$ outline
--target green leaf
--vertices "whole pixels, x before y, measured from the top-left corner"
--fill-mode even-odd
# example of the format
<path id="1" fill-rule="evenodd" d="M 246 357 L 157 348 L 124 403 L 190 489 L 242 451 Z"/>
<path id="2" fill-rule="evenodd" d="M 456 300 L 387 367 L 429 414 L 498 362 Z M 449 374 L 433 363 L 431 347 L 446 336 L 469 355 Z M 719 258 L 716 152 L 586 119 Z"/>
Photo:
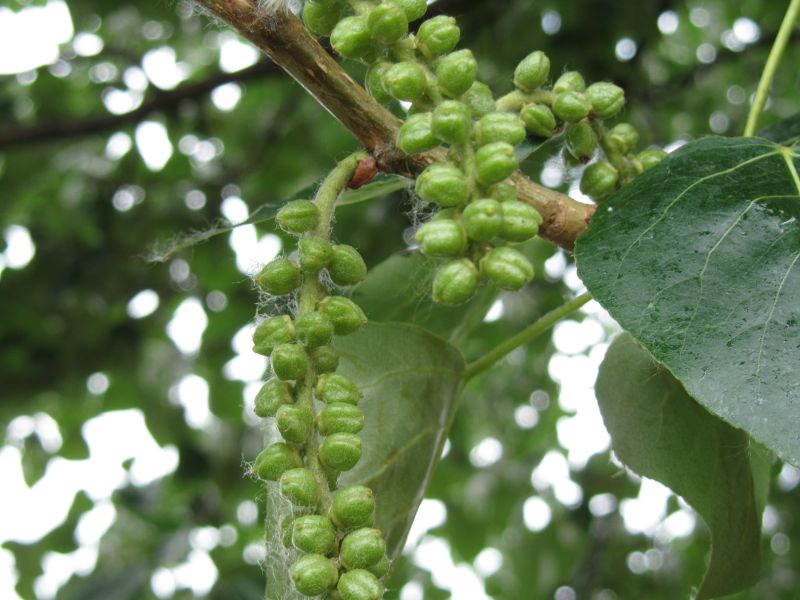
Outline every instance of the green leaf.
<path id="1" fill-rule="evenodd" d="M 787 145 L 796 144 L 800 138 L 800 113 L 781 121 L 774 125 L 759 132 L 758 135 L 759 136 L 780 144 Z"/>
<path id="2" fill-rule="evenodd" d="M 634 181 L 601 206 L 577 244 L 578 272 L 594 297 L 659 361 L 683 383 L 690 395 L 715 414 L 747 432 L 785 460 L 800 466 L 800 378 L 796 377 L 800 342 L 800 269 L 795 268 L 800 260 L 800 179 L 797 175 L 798 156 L 789 150 L 762 139 L 710 137 L 688 144 Z"/>
<path id="3" fill-rule="evenodd" d="M 596 392 L 602 417 L 611 436 L 614 451 L 621 461 L 640 475 L 660 481 L 684 498 L 705 520 L 711 532 L 712 548 L 707 571 L 697 599 L 714 598 L 740 591 L 758 582 L 761 558 L 760 541 L 760 522 L 761 508 L 751 469 L 748 439 L 745 433 L 718 419 L 696 403 L 670 373 L 661 367 L 627 334 L 622 334 L 612 344 L 600 369 L 596 387 Z"/>

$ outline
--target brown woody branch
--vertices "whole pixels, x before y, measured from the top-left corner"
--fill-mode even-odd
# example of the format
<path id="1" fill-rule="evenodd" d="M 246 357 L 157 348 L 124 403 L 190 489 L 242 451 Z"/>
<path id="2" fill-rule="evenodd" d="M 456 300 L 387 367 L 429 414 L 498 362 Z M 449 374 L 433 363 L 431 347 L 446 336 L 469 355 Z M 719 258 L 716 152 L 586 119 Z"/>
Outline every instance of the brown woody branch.
<path id="1" fill-rule="evenodd" d="M 432 162 L 444 158 L 444 150 L 440 149 L 411 157 L 398 150 L 394 144 L 401 120 L 372 98 L 361 85 L 357 84 L 308 32 L 300 20 L 287 11 L 259 12 L 253 0 L 197 0 L 198 4 L 235 29 L 263 51 L 299 83 L 355 136 L 364 147 L 374 155 L 381 170 L 413 177 Z M 577 237 L 582 233 L 594 211 L 594 206 L 584 204 L 537 184 L 517 171 L 512 180 L 520 199 L 535 206 L 545 218 L 539 235 L 571 251 Z"/>

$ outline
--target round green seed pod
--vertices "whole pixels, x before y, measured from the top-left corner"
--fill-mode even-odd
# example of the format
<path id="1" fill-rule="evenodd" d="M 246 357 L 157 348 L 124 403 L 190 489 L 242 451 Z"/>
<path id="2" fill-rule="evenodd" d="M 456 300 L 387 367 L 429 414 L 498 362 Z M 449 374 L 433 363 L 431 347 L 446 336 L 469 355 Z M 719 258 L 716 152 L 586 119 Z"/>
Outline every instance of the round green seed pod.
<path id="1" fill-rule="evenodd" d="M 310 354 L 317 373 L 320 374 L 335 372 L 337 370 L 339 363 L 339 353 L 332 347 L 327 345 L 314 348 L 311 350 Z"/>
<path id="2" fill-rule="evenodd" d="M 586 98 L 581 92 L 571 91 L 567 91 L 556 96 L 552 108 L 555 115 L 560 119 L 566 122 L 577 122 L 582 120 L 587 117 L 591 109 L 591 106 Z"/>
<path id="3" fill-rule="evenodd" d="M 311 273 L 316 273 L 329 265 L 333 257 L 333 249 L 330 244 L 323 240 L 312 237 L 305 237 L 300 240 L 298 245 L 299 261 L 302 270 Z"/>
<path id="4" fill-rule="evenodd" d="M 279 481 L 281 494 L 293 504 L 298 506 L 309 507 L 316 505 L 318 503 L 321 493 L 319 484 L 311 470 L 307 468 L 295 468 L 286 471 L 281 475 Z"/>
<path id="5" fill-rule="evenodd" d="M 619 123 L 610 130 L 610 134 L 613 141 L 619 152 L 626 154 L 632 151 L 636 146 L 638 142 L 639 136 L 638 132 L 634 126 L 628 123 Z"/>
<path id="6" fill-rule="evenodd" d="M 256 458 L 253 468 L 253 471 L 259 479 L 270 481 L 276 481 L 288 470 L 302 467 L 303 461 L 297 449 L 283 442 L 275 443 L 261 451 Z"/>
<path id="7" fill-rule="evenodd" d="M 342 574 L 338 584 L 337 589 L 343 600 L 380 600 L 383 596 L 383 586 L 375 575 L 364 569 L 355 569 Z"/>
<path id="8" fill-rule="evenodd" d="M 651 148 L 643 151 L 637 154 L 637 158 L 640 162 L 644 170 L 647 170 L 655 166 L 669 155 L 663 150 L 655 148 Z"/>
<path id="9" fill-rule="evenodd" d="M 439 145 L 439 140 L 433 132 L 432 125 L 432 114 L 428 112 L 416 114 L 409 116 L 401 127 L 398 134 L 396 145 L 404 152 L 408 154 L 417 154 L 433 148 Z"/>
<path id="10" fill-rule="evenodd" d="M 434 203 L 444 207 L 458 206 L 466 202 L 469 195 L 469 187 L 465 174 L 457 167 L 451 163 L 434 163 L 425 169 L 416 180 L 416 193 L 427 202 Z"/>
<path id="11" fill-rule="evenodd" d="M 256 395 L 254 407 L 254 411 L 256 415 L 262 418 L 266 418 L 274 416 L 279 408 L 285 404 L 292 404 L 294 400 L 291 390 L 288 384 L 276 378 L 272 378 L 265 383 Z"/>
<path id="12" fill-rule="evenodd" d="M 327 403 L 340 403 L 357 404 L 361 398 L 361 393 L 355 383 L 350 379 L 343 375 L 336 373 L 331 373 L 323 375 L 319 379 L 316 388 L 316 393 L 317 397 Z"/>
<path id="13" fill-rule="evenodd" d="M 514 78 L 514 83 L 517 88 L 525 92 L 531 92 L 540 87 L 547 81 L 550 71 L 550 60 L 544 52 L 539 51 L 535 51 L 523 59 L 515 69 Z"/>
<path id="14" fill-rule="evenodd" d="M 339 286 L 353 285 L 360 282 L 366 277 L 367 271 L 367 267 L 362 257 L 358 251 L 351 246 L 341 244 L 333 247 L 333 256 L 328 269 L 331 279 Z"/>
<path id="15" fill-rule="evenodd" d="M 599 82 L 591 85 L 586 89 L 585 94 L 587 99 L 592 107 L 592 111 L 598 118 L 605 119 L 615 116 L 624 106 L 625 102 L 625 94 L 622 88 L 612 83 L 606 82 Z"/>
<path id="16" fill-rule="evenodd" d="M 328 517 L 320 515 L 306 515 L 298 518 L 294 521 L 292 529 L 292 542 L 295 547 L 303 552 L 328 556 L 335 551 L 336 543 L 336 533 L 333 524 Z"/>
<path id="17" fill-rule="evenodd" d="M 392 96 L 390 95 L 383 82 L 383 78 L 389 65 L 382 62 L 376 62 L 370 66 L 366 73 L 365 80 L 366 87 L 368 91 L 377 102 L 381 104 L 387 104 L 392 101 Z"/>
<path id="18" fill-rule="evenodd" d="M 439 269 L 433 281 L 433 299 L 436 303 L 449 306 L 455 306 L 465 303 L 474 295 L 478 281 L 478 271 L 472 262 L 467 259 L 460 259 L 449 262 Z"/>
<path id="19" fill-rule="evenodd" d="M 384 87 L 393 98 L 403 101 L 409 101 L 413 102 L 421 97 L 425 91 L 427 86 L 427 78 L 425 72 L 421 66 L 412 62 L 399 62 L 388 68 L 384 74 L 383 79 Z"/>
<path id="20" fill-rule="evenodd" d="M 358 485 L 344 488 L 337 491 L 333 494 L 333 498 L 329 514 L 331 519 L 340 530 L 371 526 L 375 507 L 374 493 L 370 488 Z"/>
<path id="21" fill-rule="evenodd" d="M 580 191 L 593 198 L 601 198 L 609 194 L 615 189 L 619 176 L 617 169 L 607 161 L 600 161 L 590 165 L 585 169 L 580 182 Z"/>
<path id="22" fill-rule="evenodd" d="M 393 3 L 402 8 L 405 13 L 408 23 L 412 22 L 424 16 L 428 8 L 426 0 L 389 0 Z"/>
<path id="23" fill-rule="evenodd" d="M 444 142 L 456 145 L 466 143 L 469 139 L 472 126 L 472 121 L 471 114 L 468 107 L 463 103 L 453 100 L 448 100 L 440 103 L 433 112 L 432 121 L 432 131 L 437 138 Z"/>
<path id="24" fill-rule="evenodd" d="M 282 344 L 275 347 L 270 356 L 272 368 L 278 378 L 283 381 L 290 380 L 297 380 L 302 379 L 307 374 L 308 364 L 306 353 L 304 347 L 298 344 Z"/>
<path id="25" fill-rule="evenodd" d="M 527 257 L 517 250 L 506 246 L 492 249 L 481 261 L 481 271 L 501 289 L 512 290 L 518 290 L 534 277 L 534 269 Z"/>
<path id="26" fill-rule="evenodd" d="M 500 203 L 493 199 L 488 198 L 478 200 L 471 203 L 465 209 L 463 215 L 463 222 L 464 228 L 469 239 L 480 242 L 487 242 L 500 234 L 503 224 L 503 216 Z"/>
<path id="27" fill-rule="evenodd" d="M 302 273 L 297 264 L 290 260 L 283 258 L 278 258 L 265 265 L 256 277 L 256 281 L 260 288 L 272 295 L 285 295 L 290 293 L 300 286 L 302 279 Z"/>
<path id="28" fill-rule="evenodd" d="M 439 60 L 436 69 L 437 80 L 440 90 L 446 95 L 456 99 L 469 90 L 475 82 L 477 75 L 478 65 L 471 50 L 465 49 L 448 54 Z"/>
<path id="29" fill-rule="evenodd" d="M 553 85 L 552 91 L 557 94 L 560 94 L 569 91 L 583 92 L 586 88 L 585 80 L 579 72 L 575 71 L 567 71 L 560 76 Z"/>
<path id="30" fill-rule="evenodd" d="M 495 110 L 496 103 L 492 91 L 486 84 L 477 81 L 461 96 L 461 101 L 469 107 L 473 119 L 481 117 Z"/>
<path id="31" fill-rule="evenodd" d="M 591 125 L 585 120 L 575 123 L 569 123 L 565 129 L 565 136 L 564 141 L 566 150 L 580 162 L 584 164 L 590 160 L 596 151 L 598 143 L 598 138 Z"/>
<path id="32" fill-rule="evenodd" d="M 340 547 L 340 561 L 348 570 L 359 569 L 366 569 L 376 564 L 385 554 L 386 547 L 382 534 L 379 530 L 371 528 L 362 528 L 354 531 L 345 536 Z"/>
<path id="33" fill-rule="evenodd" d="M 475 126 L 475 139 L 478 146 L 482 146 L 496 142 L 504 142 L 515 146 L 521 143 L 526 137 L 525 127 L 519 117 L 513 113 L 493 112 L 482 117 Z"/>
<path id="34" fill-rule="evenodd" d="M 502 238 L 510 242 L 524 242 L 529 240 L 536 236 L 542 222 L 542 218 L 539 212 L 532 206 L 520 201 L 514 200 L 501 203 L 501 209 L 503 217 L 503 222 L 500 234 Z"/>
<path id="35" fill-rule="evenodd" d="M 311 412 L 307 407 L 289 404 L 280 406 L 276 415 L 276 420 L 278 429 L 284 439 L 288 442 L 296 444 L 302 444 L 307 440 L 313 428 L 314 422 L 314 418 Z"/>
<path id="36" fill-rule="evenodd" d="M 374 52 L 374 44 L 365 18 L 358 16 L 350 16 L 340 20 L 336 25 L 330 36 L 331 45 L 338 54 L 348 59 L 361 59 L 366 57 Z"/>
<path id="37" fill-rule="evenodd" d="M 334 334 L 334 330 L 333 325 L 326 316 L 318 312 L 313 312 L 302 316 L 297 319 L 295 326 L 299 340 L 309 348 L 313 348 L 329 344 Z"/>
<path id="38" fill-rule="evenodd" d="M 489 188 L 489 196 L 499 202 L 512 202 L 517 200 L 517 195 L 516 190 L 513 186 L 506 182 L 502 182 L 494 185 Z"/>
<path id="39" fill-rule="evenodd" d="M 383 2 L 368 13 L 367 24 L 372 38 L 384 44 L 389 45 L 393 44 L 405 35 L 408 31 L 408 20 L 404 10 L 392 2 Z"/>
<path id="40" fill-rule="evenodd" d="M 342 296 L 328 296 L 320 302 L 319 309 L 333 324 L 336 335 L 347 335 L 354 332 L 367 322 L 367 318 L 362 309 L 351 300 Z"/>
<path id="41" fill-rule="evenodd" d="M 330 35 L 343 14 L 342 7 L 339 3 L 329 2 L 320 2 L 312 0 L 307 0 L 303 7 L 302 17 L 306 26 L 313 35 L 320 37 L 326 37 Z"/>
<path id="42" fill-rule="evenodd" d="M 297 592 L 305 596 L 312 597 L 318 596 L 335 588 L 338 580 L 338 569 L 333 561 L 320 554 L 306 554 L 298 559 L 291 567 L 289 573 Z"/>
<path id="43" fill-rule="evenodd" d="M 296 338 L 296 331 L 291 317 L 287 315 L 269 317 L 257 325 L 253 335 L 253 348 L 254 352 L 267 356 L 271 354 L 275 346 L 285 343 L 293 342 Z"/>
<path id="44" fill-rule="evenodd" d="M 321 434 L 326 435 L 337 433 L 349 433 L 354 434 L 358 433 L 363 429 L 365 417 L 363 411 L 353 404 L 338 402 L 334 402 L 329 404 L 323 408 L 317 418 L 317 422 L 318 428 Z"/>
<path id="45" fill-rule="evenodd" d="M 520 116 L 528 133 L 538 137 L 550 137 L 556 133 L 557 129 L 557 124 L 555 116 L 552 111 L 548 106 L 541 104 L 526 104 L 521 111 Z"/>
<path id="46" fill-rule="evenodd" d="M 388 558 L 385 554 L 379 561 L 372 566 L 366 569 L 371 573 L 380 579 L 387 575 L 391 566 Z"/>
<path id="47" fill-rule="evenodd" d="M 466 232 L 461 224 L 453 220 L 444 219 L 427 222 L 416 232 L 416 239 L 419 243 L 422 253 L 428 256 L 452 257 L 460 255 L 466 250 L 467 244 Z"/>
<path id="48" fill-rule="evenodd" d="M 290 233 L 300 234 L 308 231 L 316 227 L 319 219 L 319 212 L 317 207 L 312 201 L 300 199 L 291 201 L 285 204 L 278 212 L 276 216 L 276 220 L 279 226 L 284 230 Z"/>
<path id="49" fill-rule="evenodd" d="M 350 470 L 357 464 L 361 457 L 362 451 L 362 442 L 358 435 L 347 433 L 334 433 L 326 436 L 319 450 L 319 457 L 323 464 L 331 469 L 344 472 Z"/>
<path id="50" fill-rule="evenodd" d="M 452 17 L 442 15 L 435 17 L 424 22 L 419 28 L 416 38 L 417 47 L 428 60 L 432 59 L 450 52 L 455 48 L 460 39 L 460 30 L 456 23 L 456 20 Z"/>
<path id="51" fill-rule="evenodd" d="M 481 147 L 477 151 L 475 155 L 475 162 L 477 178 L 482 185 L 486 186 L 501 182 L 510 176 L 518 167 L 518 163 L 513 146 L 504 142 L 494 142 Z"/>

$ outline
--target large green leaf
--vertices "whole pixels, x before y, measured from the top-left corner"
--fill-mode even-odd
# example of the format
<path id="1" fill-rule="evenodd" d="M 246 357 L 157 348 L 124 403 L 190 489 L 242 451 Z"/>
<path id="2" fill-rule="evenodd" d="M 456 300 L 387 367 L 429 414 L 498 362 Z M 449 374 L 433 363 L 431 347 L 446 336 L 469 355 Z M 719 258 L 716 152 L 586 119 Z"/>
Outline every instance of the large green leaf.
<path id="1" fill-rule="evenodd" d="M 709 137 L 687 145 L 630 184 L 601 206 L 577 246 L 578 272 L 595 298 L 661 363 L 683 382 L 688 392 L 709 410 L 750 434 L 784 459 L 800 465 L 800 379 L 797 374 L 800 340 L 800 270 L 795 268 L 800 258 L 800 180 L 797 175 L 798 156 L 790 150 L 762 139 Z"/>
<path id="2" fill-rule="evenodd" d="M 622 462 L 639 474 L 662 482 L 690 503 L 705 520 L 711 532 L 712 548 L 707 572 L 698 595 L 699 599 L 729 595 L 753 585 L 759 579 L 760 559 L 760 518 L 762 506 L 751 469 L 748 435 L 714 416 L 696 403 L 670 373 L 661 367 L 628 334 L 622 334 L 612 344 L 601 367 L 596 386 L 596 393 L 604 422 L 611 435 L 614 452 Z"/>
<path id="3" fill-rule="evenodd" d="M 339 372 L 351 378 L 358 384 L 364 395 L 360 405 L 366 414 L 365 427 L 361 434 L 364 452 L 357 467 L 341 476 L 340 485 L 365 484 L 376 493 L 376 526 L 384 532 L 389 556 L 395 559 L 401 551 L 410 526 L 439 456 L 452 411 L 459 393 L 464 362 L 460 353 L 448 343 L 414 325 L 370 323 L 355 334 L 337 339 L 336 346 L 342 356 Z M 266 567 L 269 599 L 296 599 L 286 576 L 287 563 L 293 559 L 278 542 L 268 544 Z M 280 531 L 280 523 L 287 513 L 285 503 L 279 499 L 274 484 L 269 484 L 267 498 L 268 508 L 267 523 L 272 532 Z"/>

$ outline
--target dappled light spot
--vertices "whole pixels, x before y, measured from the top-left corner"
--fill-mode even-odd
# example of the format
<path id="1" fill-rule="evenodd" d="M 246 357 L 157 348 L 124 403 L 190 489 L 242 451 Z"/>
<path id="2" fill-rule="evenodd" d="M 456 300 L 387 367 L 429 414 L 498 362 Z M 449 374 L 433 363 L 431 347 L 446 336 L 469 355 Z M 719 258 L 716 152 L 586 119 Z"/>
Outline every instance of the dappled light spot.
<path id="1" fill-rule="evenodd" d="M 137 293 L 129 302 L 127 306 L 127 311 L 129 316 L 134 319 L 142 319 L 154 313 L 158 308 L 160 301 L 158 294 L 154 290 L 146 289 Z"/>
<path id="2" fill-rule="evenodd" d="M 136 127 L 135 134 L 135 138 L 137 149 L 145 164 L 150 171 L 158 171 L 162 170 L 173 154 L 173 147 L 169 139 L 166 128 L 163 124 L 155 121 L 145 121 Z"/>
<path id="3" fill-rule="evenodd" d="M 168 335 L 180 352 L 185 355 L 193 355 L 198 352 L 202 344 L 202 336 L 208 324 L 208 319 L 200 301 L 196 297 L 185 298 L 177 308 L 167 326 L 166 330 Z"/>

